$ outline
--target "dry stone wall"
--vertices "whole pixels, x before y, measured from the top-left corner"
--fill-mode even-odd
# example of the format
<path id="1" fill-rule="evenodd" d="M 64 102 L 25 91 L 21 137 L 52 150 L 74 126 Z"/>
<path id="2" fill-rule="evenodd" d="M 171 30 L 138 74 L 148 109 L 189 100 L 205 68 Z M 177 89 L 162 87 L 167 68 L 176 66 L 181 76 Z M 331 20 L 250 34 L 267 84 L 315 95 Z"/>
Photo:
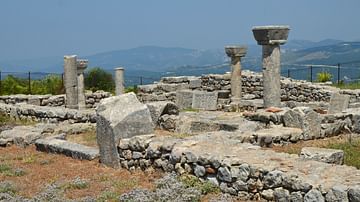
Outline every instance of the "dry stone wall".
<path id="1" fill-rule="evenodd" d="M 214 74 L 204 75 L 200 77 L 189 76 L 171 77 L 164 77 L 158 83 L 147 85 L 143 85 L 139 86 L 138 98 L 143 102 L 160 101 L 171 101 L 175 102 L 176 98 L 176 91 L 183 90 L 196 90 L 212 92 L 216 90 L 219 94 L 218 104 L 226 104 L 230 102 L 230 98 L 229 96 L 231 91 L 230 76 L 232 76 L 228 73 L 223 75 L 219 74 Z M 360 90 L 342 90 L 332 87 L 322 85 L 300 80 L 295 80 L 282 77 L 281 80 L 281 100 L 284 101 L 309 102 L 329 101 L 332 93 L 338 91 L 342 94 L 350 95 L 350 105 L 360 102 Z M 242 99 L 246 100 L 255 99 L 263 99 L 263 85 L 262 74 L 249 71 L 242 71 Z"/>
<path id="2" fill-rule="evenodd" d="M 11 104 L 21 103 L 25 103 L 40 106 L 52 106 L 50 107 L 64 106 L 65 104 L 65 98 L 66 96 L 64 94 L 60 95 L 27 95 L 19 94 L 17 95 L 10 95 L 0 96 L 0 103 Z M 86 108 L 95 108 L 99 102 L 103 99 L 111 96 L 111 93 L 102 91 L 97 91 L 93 93 L 86 93 L 85 95 L 86 99 L 85 104 L 86 102 Z"/>

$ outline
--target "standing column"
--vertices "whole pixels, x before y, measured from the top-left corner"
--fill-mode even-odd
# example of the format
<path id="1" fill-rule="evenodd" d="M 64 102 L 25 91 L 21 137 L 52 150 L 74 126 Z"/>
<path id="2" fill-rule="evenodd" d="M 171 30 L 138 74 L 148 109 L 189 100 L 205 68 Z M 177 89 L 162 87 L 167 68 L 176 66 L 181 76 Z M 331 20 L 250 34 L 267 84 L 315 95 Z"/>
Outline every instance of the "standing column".
<path id="1" fill-rule="evenodd" d="M 252 29 L 253 33 L 256 40 L 258 44 L 263 46 L 262 49 L 263 80 L 263 92 L 264 106 L 265 108 L 272 107 L 281 107 L 281 94 L 280 75 L 281 71 L 280 58 L 280 46 L 286 43 L 288 36 L 289 30 L 289 26 L 259 26 Z"/>
<path id="2" fill-rule="evenodd" d="M 119 95 L 124 94 L 124 68 L 120 67 L 116 68 L 115 69 L 115 95 Z"/>
<path id="3" fill-rule="evenodd" d="M 66 97 L 66 105 L 65 103 L 66 108 L 77 109 L 78 107 L 77 102 L 78 104 L 77 87 L 77 62 L 76 55 L 73 55 L 69 56 L 64 56 L 64 82 Z"/>
<path id="4" fill-rule="evenodd" d="M 78 109 L 84 109 L 86 108 L 86 104 L 85 99 L 86 101 L 85 94 L 84 76 L 84 71 L 87 67 L 88 63 L 88 60 L 86 60 L 80 59 L 82 60 L 77 60 L 77 81 L 78 91 L 77 89 L 78 95 L 77 93 L 78 101 Z"/>
<path id="5" fill-rule="evenodd" d="M 225 49 L 227 56 L 231 58 L 231 102 L 234 103 L 240 103 L 242 94 L 241 65 L 241 57 L 245 56 L 247 51 L 247 47 L 243 46 L 226 46 Z"/>

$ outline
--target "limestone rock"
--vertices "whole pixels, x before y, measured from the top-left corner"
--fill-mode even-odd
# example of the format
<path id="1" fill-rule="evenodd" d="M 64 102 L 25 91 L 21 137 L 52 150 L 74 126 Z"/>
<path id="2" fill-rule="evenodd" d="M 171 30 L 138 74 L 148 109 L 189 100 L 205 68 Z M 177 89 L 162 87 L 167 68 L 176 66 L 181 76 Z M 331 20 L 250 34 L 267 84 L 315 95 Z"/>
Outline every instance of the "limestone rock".
<path id="1" fill-rule="evenodd" d="M 215 110 L 217 109 L 217 105 L 218 93 L 216 92 L 210 92 L 198 91 L 194 91 L 193 95 L 192 104 L 192 108 L 194 109 L 211 110 Z"/>
<path id="2" fill-rule="evenodd" d="M 313 147 L 306 147 L 302 148 L 300 155 L 301 158 L 309 160 L 314 160 L 323 162 L 327 163 L 336 164 L 342 165 L 344 162 L 344 153 L 342 150 L 332 149 L 321 148 Z"/>
<path id="3" fill-rule="evenodd" d="M 152 120 L 154 125 L 157 125 L 160 117 L 163 115 L 167 114 L 168 115 L 175 115 L 179 114 L 179 110 L 175 103 L 167 101 L 159 101 L 157 102 L 152 102 L 146 103 L 147 107 L 149 108 Z"/>
<path id="4" fill-rule="evenodd" d="M 304 202 L 325 202 L 325 200 L 320 191 L 316 189 L 313 189 L 311 190 L 305 194 L 304 198 Z"/>
<path id="5" fill-rule="evenodd" d="M 303 130 L 303 135 L 304 140 L 314 139 L 320 137 L 321 124 L 321 120 L 319 114 L 312 110 L 311 108 L 307 107 L 296 107 L 286 112 L 283 117 L 284 124 L 286 127 L 290 127 L 299 128 Z"/>
<path id="6" fill-rule="evenodd" d="M 339 185 L 331 188 L 326 195 L 325 199 L 327 200 L 325 201 L 334 201 L 343 202 L 347 202 L 349 201 L 347 192 L 347 188 L 344 186 L 339 186 Z"/>
<path id="7" fill-rule="evenodd" d="M 180 90 L 176 92 L 176 105 L 178 106 L 180 110 L 183 109 L 190 108 L 192 107 L 193 91 L 191 90 Z"/>
<path id="8" fill-rule="evenodd" d="M 134 93 L 130 93 L 108 98 L 102 100 L 96 110 L 97 116 L 97 140 L 100 151 L 100 161 L 106 165 L 117 168 L 120 166 L 119 161 L 119 156 L 116 146 L 121 138 L 129 138 L 134 136 L 153 133 L 154 129 L 149 109 L 138 101 Z"/>

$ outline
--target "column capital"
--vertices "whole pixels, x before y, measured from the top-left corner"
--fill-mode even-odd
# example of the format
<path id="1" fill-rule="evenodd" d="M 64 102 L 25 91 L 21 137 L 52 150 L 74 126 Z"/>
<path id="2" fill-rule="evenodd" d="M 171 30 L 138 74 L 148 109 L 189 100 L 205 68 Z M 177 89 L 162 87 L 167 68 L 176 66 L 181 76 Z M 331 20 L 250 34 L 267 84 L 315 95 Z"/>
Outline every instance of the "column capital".
<path id="1" fill-rule="evenodd" d="M 289 26 L 285 25 L 270 25 L 268 26 L 256 26 L 252 28 L 253 33 L 254 37 L 259 45 L 282 45 L 286 43 L 287 41 L 288 36 L 290 28 Z"/>
<path id="2" fill-rule="evenodd" d="M 82 72 L 87 68 L 88 64 L 88 60 L 84 59 L 78 59 L 76 60 L 77 70 L 80 72 Z"/>
<path id="3" fill-rule="evenodd" d="M 225 46 L 225 51 L 228 57 L 234 58 L 238 57 L 240 58 L 245 56 L 247 52 L 247 47 L 245 46 Z"/>

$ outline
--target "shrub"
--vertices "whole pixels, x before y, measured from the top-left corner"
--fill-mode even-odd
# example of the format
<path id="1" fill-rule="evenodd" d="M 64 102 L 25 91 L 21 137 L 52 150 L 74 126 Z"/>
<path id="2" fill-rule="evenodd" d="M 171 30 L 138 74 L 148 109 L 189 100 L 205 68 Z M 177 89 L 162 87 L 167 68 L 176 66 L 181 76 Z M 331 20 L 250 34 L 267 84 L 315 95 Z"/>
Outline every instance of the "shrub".
<path id="1" fill-rule="evenodd" d="M 112 77 L 112 74 L 107 72 L 104 70 L 98 67 L 96 67 L 88 70 L 85 74 L 85 85 L 86 89 L 93 91 L 102 90 L 109 92 L 113 92 L 115 88 L 115 83 Z"/>
<path id="2" fill-rule="evenodd" d="M 332 77 L 332 74 L 328 72 L 324 71 L 317 73 L 317 79 L 315 79 L 319 82 L 324 82 L 331 81 Z"/>

